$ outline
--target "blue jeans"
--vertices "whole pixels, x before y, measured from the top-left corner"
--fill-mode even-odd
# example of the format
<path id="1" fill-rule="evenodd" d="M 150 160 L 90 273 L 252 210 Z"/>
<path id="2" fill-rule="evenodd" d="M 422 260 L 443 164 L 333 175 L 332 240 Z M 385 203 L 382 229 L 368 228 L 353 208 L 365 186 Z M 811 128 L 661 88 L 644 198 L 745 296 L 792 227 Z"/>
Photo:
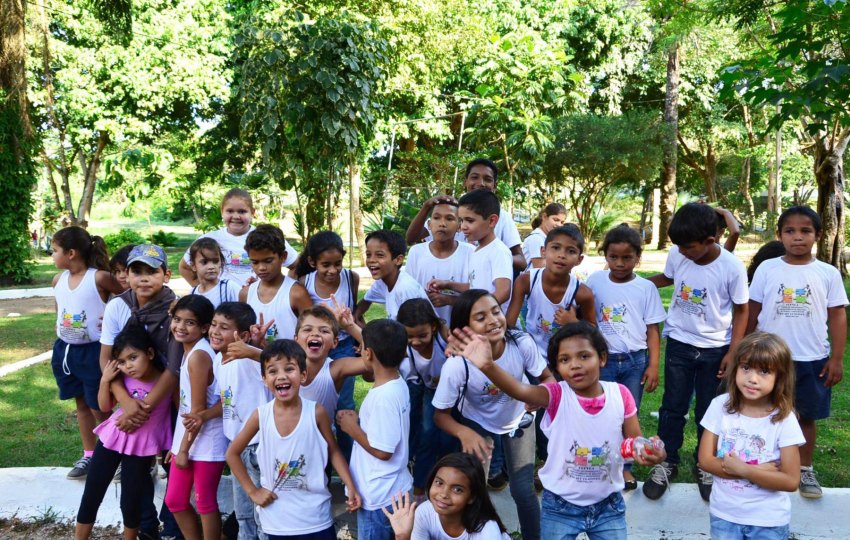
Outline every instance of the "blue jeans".
<path id="1" fill-rule="evenodd" d="M 647 354 L 647 349 L 625 353 L 619 353 L 609 354 L 605 366 L 600 369 L 600 379 L 604 381 L 616 382 L 625 386 L 631 393 L 634 398 L 638 411 L 642 400 L 643 386 L 641 382 L 648 363 Z"/>
<path id="2" fill-rule="evenodd" d="M 234 511 L 239 525 L 238 540 L 263 540 L 267 537 L 260 529 L 258 523 L 255 504 L 246 493 L 237 479 L 232 475 L 232 487 Z M 258 444 L 246 446 L 240 457 L 247 470 L 249 476 L 256 486 L 260 486 L 260 473 L 256 453 Z"/>
<path id="3" fill-rule="evenodd" d="M 667 462 L 677 465 L 680 461 L 679 451 L 683 444 L 684 430 L 686 423 L 685 417 L 690 408 L 692 394 L 696 394 L 694 417 L 697 427 L 697 442 L 701 437 L 703 429 L 700 423 L 712 399 L 716 397 L 720 381 L 716 376 L 722 359 L 728 350 L 728 345 L 716 348 L 701 348 L 686 344 L 668 337 L 665 356 L 664 377 L 664 392 L 660 409 L 658 435 L 664 443 L 667 454 Z M 694 458 L 697 462 L 697 449 L 694 448 Z"/>
<path id="4" fill-rule="evenodd" d="M 358 540 L 391 540 L 395 538 L 391 525 L 381 509 L 373 510 L 361 509 L 357 511 L 357 536 Z M 391 512 L 392 510 L 391 506 L 387 506 L 386 509 Z"/>
<path id="5" fill-rule="evenodd" d="M 337 410 L 355 410 L 354 392 L 356 377 L 352 376 L 346 378 L 339 392 Z M 330 351 L 329 357 L 334 360 L 339 358 L 354 357 L 356 353 L 354 349 L 356 343 L 353 337 L 349 336 L 338 343 L 336 347 Z M 353 441 L 349 435 L 337 427 L 336 433 L 338 444 L 346 459 L 350 463 Z"/>
<path id="6" fill-rule="evenodd" d="M 410 442 L 411 454 L 414 458 L 413 477 L 413 486 L 417 488 L 424 488 L 429 473 L 438 459 L 454 451 L 460 451 L 457 447 L 457 440 L 438 428 L 434 423 L 434 417 L 435 409 L 432 402 L 436 391 L 421 385 L 416 385 L 408 382 L 411 400 L 411 435 Z"/>
<path id="7" fill-rule="evenodd" d="M 541 529 L 542 537 L 548 540 L 575 539 L 580 533 L 585 532 L 590 540 L 627 540 L 627 529 L 625 515 L 625 504 L 621 494 L 617 492 L 594 504 L 587 506 L 578 506 L 545 489 L 542 496 Z"/>
<path id="8" fill-rule="evenodd" d="M 790 529 L 789 525 L 770 527 L 764 527 L 738 524 L 710 515 L 710 530 L 711 538 L 715 540 L 783 540 L 789 539 Z"/>

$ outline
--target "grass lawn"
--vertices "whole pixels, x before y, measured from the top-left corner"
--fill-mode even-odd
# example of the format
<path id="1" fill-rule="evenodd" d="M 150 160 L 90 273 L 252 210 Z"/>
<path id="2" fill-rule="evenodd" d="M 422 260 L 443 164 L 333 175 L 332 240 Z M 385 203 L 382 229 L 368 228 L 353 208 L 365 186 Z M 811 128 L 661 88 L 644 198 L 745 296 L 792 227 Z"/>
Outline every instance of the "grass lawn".
<path id="1" fill-rule="evenodd" d="M 7 317 L 0 318 L 0 366 L 31 357 L 51 349 L 56 337 L 55 325 L 56 315 L 52 313 L 40 313 L 11 318 Z M 0 385 L 5 384 L 6 379 L 0 379 Z M 0 408 L 4 404 L 0 402 Z"/>

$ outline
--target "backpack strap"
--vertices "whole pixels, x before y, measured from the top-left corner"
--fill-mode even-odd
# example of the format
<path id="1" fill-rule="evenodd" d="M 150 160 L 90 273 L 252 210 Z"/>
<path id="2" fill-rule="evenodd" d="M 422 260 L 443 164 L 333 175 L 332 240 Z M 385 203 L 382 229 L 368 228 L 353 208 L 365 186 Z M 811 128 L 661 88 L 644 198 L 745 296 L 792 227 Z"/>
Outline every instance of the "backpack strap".
<path id="1" fill-rule="evenodd" d="M 412 370 L 421 384 L 424 384 L 424 380 L 416 367 L 415 361 L 413 355 L 413 351 L 412 347 L 408 344 L 408 356 L 410 365 Z"/>
<path id="2" fill-rule="evenodd" d="M 534 271 L 528 293 L 530 297 L 530 295 L 533 290 L 543 271 L 542 267 L 535 272 Z"/>
<path id="3" fill-rule="evenodd" d="M 462 413 L 462 404 L 465 399 L 465 395 L 467 391 L 469 379 L 469 370 L 468 361 L 465 357 L 461 357 L 463 364 L 465 372 L 465 377 L 464 382 L 461 388 L 461 391 L 456 402 L 454 406 L 458 411 L 460 413 Z"/>

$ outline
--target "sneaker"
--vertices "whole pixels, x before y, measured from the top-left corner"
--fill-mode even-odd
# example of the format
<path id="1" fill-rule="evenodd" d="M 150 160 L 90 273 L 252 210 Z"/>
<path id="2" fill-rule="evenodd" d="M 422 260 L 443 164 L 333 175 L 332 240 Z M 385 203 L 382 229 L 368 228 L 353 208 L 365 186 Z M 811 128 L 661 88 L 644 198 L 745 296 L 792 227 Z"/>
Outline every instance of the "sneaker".
<path id="1" fill-rule="evenodd" d="M 505 472 L 501 472 L 492 477 L 488 478 L 487 482 L 488 488 L 492 491 L 498 492 L 504 490 L 507 486 L 508 482 L 508 478 Z"/>
<path id="2" fill-rule="evenodd" d="M 713 483 L 713 475 L 704 471 L 696 463 L 694 466 L 693 472 L 696 479 L 700 495 L 704 501 L 708 502 L 709 501 Z"/>
<path id="3" fill-rule="evenodd" d="M 821 498 L 823 494 L 822 489 L 816 477 L 816 473 L 812 466 L 808 467 L 801 467 L 801 477 L 799 487 L 800 495 L 805 498 L 813 499 L 817 499 Z"/>
<path id="4" fill-rule="evenodd" d="M 69 472 L 66 477 L 69 479 L 80 480 L 85 480 L 88 472 L 91 459 L 91 457 L 84 456 L 75 462 L 74 466 Z"/>
<path id="5" fill-rule="evenodd" d="M 120 483 L 121 479 L 121 472 L 122 470 L 120 462 L 113 477 L 113 483 Z"/>
<path id="6" fill-rule="evenodd" d="M 652 500 L 657 500 L 664 494 L 670 484 L 670 480 L 674 479 L 678 473 L 678 466 L 675 464 L 671 464 L 665 461 L 660 464 L 656 465 L 651 469 L 650 476 L 644 483 L 643 488 L 643 492 L 646 497 Z"/>

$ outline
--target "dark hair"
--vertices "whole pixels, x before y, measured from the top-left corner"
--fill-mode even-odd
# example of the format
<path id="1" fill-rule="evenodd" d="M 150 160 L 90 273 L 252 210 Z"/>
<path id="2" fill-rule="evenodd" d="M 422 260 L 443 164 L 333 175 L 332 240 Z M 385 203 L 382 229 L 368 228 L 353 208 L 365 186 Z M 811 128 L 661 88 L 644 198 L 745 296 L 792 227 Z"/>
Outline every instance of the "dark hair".
<path id="1" fill-rule="evenodd" d="M 211 301 L 202 295 L 194 294 L 189 294 L 179 299 L 169 311 L 173 317 L 179 310 L 186 310 L 192 312 L 197 319 L 197 322 L 201 325 L 210 325 L 215 312 L 215 309 Z"/>
<path id="2" fill-rule="evenodd" d="M 132 348 L 146 352 L 153 349 L 153 357 L 151 360 L 151 365 L 158 370 L 162 371 L 164 367 L 164 363 L 157 360 L 157 354 L 155 345 L 151 336 L 145 328 L 139 323 L 129 322 L 115 338 L 111 352 L 111 356 L 113 360 L 117 359 L 124 350 L 128 348 Z"/>
<path id="3" fill-rule="evenodd" d="M 218 254 L 223 269 L 225 257 L 218 242 L 214 239 L 209 237 L 202 237 L 193 242 L 189 249 L 190 259 L 190 265 L 194 265 L 196 255 L 200 252 L 211 251 Z"/>
<path id="4" fill-rule="evenodd" d="M 385 229 L 382 229 L 371 232 L 366 236 L 365 243 L 367 243 L 373 239 L 383 242 L 387 245 L 393 258 L 405 255 L 407 249 L 407 245 L 403 236 L 397 232 Z"/>
<path id="5" fill-rule="evenodd" d="M 694 242 L 702 242 L 711 237 L 715 237 L 717 233 L 717 213 L 710 205 L 695 203 L 689 203 L 682 206 L 674 215 L 668 230 L 668 235 L 672 242 L 678 246 L 684 245 Z"/>
<path id="6" fill-rule="evenodd" d="M 304 372 L 307 368 L 305 351 L 296 341 L 288 339 L 278 339 L 267 345 L 260 354 L 261 375 L 265 376 L 266 365 L 272 360 L 283 357 L 294 360 L 298 366 L 300 372 Z"/>
<path id="7" fill-rule="evenodd" d="M 380 364 L 388 368 L 397 368 L 405 357 L 408 340 L 405 327 L 397 321 L 386 319 L 378 319 L 368 323 L 362 331 L 363 346 L 371 350 Z"/>
<path id="8" fill-rule="evenodd" d="M 130 253 L 137 244 L 128 244 L 118 249 L 113 255 L 109 261 L 109 268 L 112 273 L 118 272 L 120 266 L 127 270 L 127 262 Z"/>
<path id="9" fill-rule="evenodd" d="M 788 208 L 782 212 L 778 219 L 777 226 L 777 232 L 781 234 L 781 230 L 786 220 L 793 215 L 799 215 L 810 219 L 817 235 L 822 232 L 822 221 L 819 215 L 810 207 L 801 205 L 797 205 Z"/>
<path id="10" fill-rule="evenodd" d="M 310 307 L 302 310 L 298 317 L 295 329 L 296 337 L 302 325 L 307 316 L 312 316 L 327 321 L 331 326 L 334 337 L 338 337 L 340 330 L 339 322 L 329 308 L 322 304 L 315 304 Z"/>
<path id="11" fill-rule="evenodd" d="M 586 339 L 596 351 L 601 359 L 607 357 L 608 353 L 608 348 L 606 340 L 597 327 L 585 321 L 581 320 L 576 322 L 566 324 L 555 332 L 550 338 L 547 349 L 547 365 L 552 373 L 560 380 L 557 370 L 557 359 L 561 341 L 574 337 L 582 337 Z"/>
<path id="12" fill-rule="evenodd" d="M 432 305 L 429 300 L 422 298 L 412 298 L 402 303 L 398 310 L 396 320 L 407 328 L 418 326 L 424 324 L 435 325 L 439 328 L 443 321 L 438 317 Z"/>
<path id="13" fill-rule="evenodd" d="M 221 208 L 223 208 L 227 201 L 233 198 L 240 198 L 244 200 L 252 210 L 254 209 L 253 205 L 253 201 L 252 197 L 249 192 L 243 189 L 239 188 L 232 188 L 225 193 L 222 199 Z"/>
<path id="14" fill-rule="evenodd" d="M 783 256 L 786 251 L 783 243 L 778 240 L 773 240 L 761 246 L 754 255 L 747 269 L 747 275 L 748 283 L 751 283 L 757 269 L 764 261 Z"/>
<path id="15" fill-rule="evenodd" d="M 220 315 L 233 322 L 239 332 L 249 331 L 251 326 L 257 323 L 257 317 L 255 311 L 249 304 L 235 301 L 223 302 L 215 309 L 214 315 Z"/>
<path id="16" fill-rule="evenodd" d="M 486 158 L 476 158 L 468 163 L 465 173 L 464 178 L 468 177 L 474 167 L 479 165 L 483 165 L 487 167 L 492 171 L 493 175 L 494 182 L 494 186 L 496 185 L 498 178 L 498 168 L 494 162 Z"/>
<path id="17" fill-rule="evenodd" d="M 729 398 L 724 407 L 727 413 L 732 414 L 740 411 L 745 399 L 736 383 L 736 376 L 740 364 L 746 364 L 753 369 L 766 369 L 775 374 L 775 381 L 770 396 L 770 405 L 778 411 L 771 418 L 771 424 L 780 421 L 793 413 L 795 390 L 795 370 L 791 352 L 783 339 L 775 334 L 763 332 L 756 332 L 747 336 L 740 341 L 730 364 L 726 371 L 725 381 Z"/>
<path id="18" fill-rule="evenodd" d="M 564 235 L 573 239 L 576 243 L 581 253 L 584 253 L 585 242 L 584 238 L 579 228 L 574 224 L 568 223 L 561 226 L 554 228 L 547 234 L 544 245 L 548 245 L 550 241 L 559 235 Z"/>
<path id="19" fill-rule="evenodd" d="M 600 251 L 603 255 L 606 254 L 608 249 L 611 244 L 626 243 L 630 245 L 640 257 L 643 249 L 643 242 L 639 232 L 623 223 L 606 232 Z"/>
<path id="20" fill-rule="evenodd" d="M 463 195 L 458 201 L 458 205 L 466 207 L 486 220 L 492 215 L 499 215 L 501 207 L 497 196 L 492 191 L 481 188 L 469 192 Z"/>
<path id="21" fill-rule="evenodd" d="M 456 452 L 447 455 L 438 460 L 430 472 L 426 482 L 426 493 L 429 493 L 432 485 L 439 470 L 447 467 L 454 468 L 466 476 L 469 482 L 472 499 L 463 510 L 461 520 L 466 532 L 480 532 L 489 521 L 494 521 L 502 533 L 507 532 L 490 498 L 486 482 L 486 477 L 481 462 L 471 454 Z"/>
<path id="22" fill-rule="evenodd" d="M 248 234 L 245 243 L 245 248 L 246 252 L 264 250 L 268 250 L 274 253 L 282 256 L 286 254 L 286 241 L 281 229 L 276 226 L 268 224 L 261 224 Z"/>
<path id="23" fill-rule="evenodd" d="M 316 269 L 308 262 L 308 257 L 312 259 L 314 264 L 318 262 L 319 256 L 326 251 L 337 250 L 344 256 L 346 253 L 342 238 L 336 233 L 332 231 L 320 231 L 309 238 L 305 248 L 299 258 L 296 269 L 297 276 L 301 277 L 314 271 Z"/>
<path id="24" fill-rule="evenodd" d="M 73 249 L 77 251 L 81 256 L 87 267 L 91 267 L 106 271 L 110 271 L 107 247 L 103 239 L 99 236 L 92 236 L 84 228 L 77 226 L 68 226 L 56 232 L 52 238 L 52 242 L 59 246 L 65 251 Z"/>
<path id="25" fill-rule="evenodd" d="M 544 217 L 549 217 L 554 215 L 567 214 L 567 209 L 562 203 L 553 202 L 544 207 L 532 221 L 530 226 L 534 229 L 538 228 L 542 223 Z"/>
<path id="26" fill-rule="evenodd" d="M 472 309 L 475 303 L 483 297 L 490 296 L 498 305 L 498 302 L 493 295 L 489 291 L 482 289 L 470 289 L 460 294 L 456 299 L 451 311 L 450 324 L 450 330 L 461 329 L 469 325 L 470 318 Z M 505 333 L 506 339 L 516 343 L 518 338 L 523 332 L 513 329 L 508 328 Z"/>

